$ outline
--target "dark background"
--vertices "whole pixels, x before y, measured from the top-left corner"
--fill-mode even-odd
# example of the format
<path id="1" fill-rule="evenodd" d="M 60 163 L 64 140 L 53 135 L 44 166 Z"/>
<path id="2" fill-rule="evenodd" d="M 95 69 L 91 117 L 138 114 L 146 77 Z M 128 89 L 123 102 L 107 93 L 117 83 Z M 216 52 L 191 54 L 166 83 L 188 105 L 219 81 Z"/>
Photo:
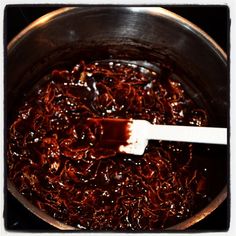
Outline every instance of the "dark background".
<path id="1" fill-rule="evenodd" d="M 162 6 L 172 11 L 189 20 L 198 26 L 210 35 L 222 48 L 229 55 L 229 29 L 230 25 L 229 14 L 229 9 L 224 6 Z M 14 36 L 15 36 L 30 23 L 39 17 L 49 12 L 62 7 L 57 5 L 34 5 L 30 6 L 24 5 L 8 5 L 5 10 L 4 37 L 5 46 L 9 43 Z M 5 209 L 4 213 L 5 221 L 5 226 L 7 230 L 40 231 L 51 231 L 56 230 L 53 226 L 49 225 L 32 214 L 25 208 L 7 191 L 5 193 Z M 210 215 L 200 222 L 190 227 L 191 230 L 216 231 L 224 231 L 228 229 L 229 223 L 229 199 L 227 199 Z"/>

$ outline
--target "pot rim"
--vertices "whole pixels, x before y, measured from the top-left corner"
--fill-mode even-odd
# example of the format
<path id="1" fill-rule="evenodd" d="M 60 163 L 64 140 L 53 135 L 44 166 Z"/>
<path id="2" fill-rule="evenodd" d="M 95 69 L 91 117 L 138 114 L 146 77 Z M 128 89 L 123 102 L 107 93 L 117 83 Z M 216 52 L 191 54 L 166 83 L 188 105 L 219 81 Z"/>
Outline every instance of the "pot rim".
<path id="1" fill-rule="evenodd" d="M 227 62 L 227 55 L 221 47 L 217 44 L 215 40 L 210 37 L 207 33 L 191 22 L 184 18 L 172 12 L 161 7 L 151 7 L 125 6 L 124 8 L 133 12 L 137 12 L 154 15 L 155 16 L 160 16 L 176 22 L 189 30 L 205 41 L 210 47 L 214 49 L 217 55 L 221 57 L 226 64 Z M 191 217 L 177 224 L 163 230 L 168 230 L 173 231 L 186 229 L 195 224 L 203 219 L 211 213 L 226 199 L 228 192 L 228 188 L 227 183 L 219 194 L 204 208 L 200 211 Z M 50 21 L 55 19 L 61 15 L 66 13 L 77 9 L 82 7 L 63 7 L 53 11 L 39 18 L 30 24 L 14 37 L 7 46 L 7 56 L 14 48 L 27 34 L 31 32 Z M 64 230 L 79 230 L 79 228 L 72 227 L 57 220 L 40 210 L 31 203 L 23 196 L 19 193 L 15 187 L 8 178 L 7 181 L 7 188 L 12 195 L 22 204 L 30 211 L 41 219 L 53 226 L 59 229 Z M 109 6 L 108 9 L 117 8 L 114 6 Z M 99 6 L 104 8 L 106 6 Z"/>
<path id="2" fill-rule="evenodd" d="M 226 60 L 227 60 L 227 55 L 221 47 L 217 44 L 215 40 L 211 37 L 204 31 L 196 25 L 188 20 L 182 17 L 177 14 L 165 9 L 161 7 L 135 7 L 137 6 L 130 7 L 126 6 L 128 7 L 123 7 L 133 12 L 138 12 L 155 15 L 157 16 L 159 15 L 161 16 L 177 22 L 191 31 L 201 37 L 210 45 Z M 7 52 L 9 53 L 19 41 L 20 40 L 28 33 L 41 26 L 45 24 L 64 13 L 75 10 L 82 7 L 65 7 L 58 9 L 48 13 L 40 17 L 30 24 L 16 35 L 9 43 L 7 46 Z M 117 8 L 115 7 L 110 7 L 110 6 L 107 8 Z M 98 6 L 103 8 L 106 6 Z"/>

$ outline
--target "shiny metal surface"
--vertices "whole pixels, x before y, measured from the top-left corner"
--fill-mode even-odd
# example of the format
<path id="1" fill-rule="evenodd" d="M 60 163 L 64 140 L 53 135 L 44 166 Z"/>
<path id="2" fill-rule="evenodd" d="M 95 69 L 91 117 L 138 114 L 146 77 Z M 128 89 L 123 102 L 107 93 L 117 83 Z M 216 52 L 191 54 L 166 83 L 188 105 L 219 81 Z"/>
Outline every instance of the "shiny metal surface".
<path id="1" fill-rule="evenodd" d="M 185 79 L 186 87 L 197 100 L 199 96 L 207 97 L 209 105 L 213 113 L 212 126 L 227 127 L 228 96 L 227 77 L 227 56 L 219 46 L 203 31 L 188 21 L 177 15 L 161 8 L 139 7 L 91 7 L 63 8 L 48 14 L 40 18 L 24 30 L 9 43 L 7 50 L 7 89 L 6 94 L 8 102 L 7 107 L 7 114 L 14 108 L 14 104 L 23 88 L 29 88 L 48 70 L 53 67 L 86 58 L 88 60 L 116 58 L 121 59 L 142 61 L 171 60 L 187 74 L 192 80 Z M 227 195 L 227 177 L 214 190 L 215 196 L 211 203 L 194 216 L 179 224 L 168 228 L 172 230 L 180 230 L 185 229 L 204 218 L 220 205 Z M 28 209 L 42 219 L 60 229 L 68 230 L 74 228 L 59 222 L 38 210 L 19 194 L 13 184 L 8 181 L 7 186 L 10 192 Z M 222 156 L 219 165 L 226 161 L 226 157 Z"/>

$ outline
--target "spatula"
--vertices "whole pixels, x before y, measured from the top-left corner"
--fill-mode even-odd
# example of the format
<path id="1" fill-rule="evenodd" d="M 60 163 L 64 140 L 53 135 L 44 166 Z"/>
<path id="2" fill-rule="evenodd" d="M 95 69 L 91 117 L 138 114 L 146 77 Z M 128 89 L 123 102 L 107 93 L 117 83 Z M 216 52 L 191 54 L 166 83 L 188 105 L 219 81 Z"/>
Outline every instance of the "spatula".
<path id="1" fill-rule="evenodd" d="M 203 127 L 194 126 L 160 125 L 153 125 L 145 120 L 126 119 L 110 118 L 89 118 L 88 121 L 94 123 L 98 124 L 102 127 L 99 141 L 99 145 L 107 147 L 116 148 L 118 152 L 131 154 L 136 155 L 143 155 L 144 152 L 149 140 L 176 141 L 181 142 L 202 143 L 215 144 L 219 144 L 223 145 L 227 144 L 227 128 Z"/>

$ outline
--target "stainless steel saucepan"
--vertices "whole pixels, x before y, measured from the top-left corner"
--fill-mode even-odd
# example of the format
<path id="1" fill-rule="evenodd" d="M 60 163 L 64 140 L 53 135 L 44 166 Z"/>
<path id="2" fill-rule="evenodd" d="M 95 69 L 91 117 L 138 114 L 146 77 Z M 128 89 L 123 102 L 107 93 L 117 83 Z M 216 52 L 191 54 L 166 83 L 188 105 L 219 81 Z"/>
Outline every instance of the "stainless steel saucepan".
<path id="1" fill-rule="evenodd" d="M 7 103 L 6 110 L 7 121 L 9 120 L 16 103 L 23 91 L 28 91 L 39 79 L 53 68 L 77 63 L 81 59 L 92 60 L 100 60 L 112 58 L 117 59 L 144 61 L 152 62 L 169 60 L 174 63 L 183 75 L 182 79 L 185 88 L 196 101 L 203 102 L 210 111 L 210 125 L 217 127 L 227 127 L 228 113 L 228 96 L 227 57 L 224 51 L 204 32 L 192 23 L 177 15 L 162 8 L 154 7 L 95 7 L 76 7 L 62 8 L 52 12 L 38 19 L 22 31 L 8 44 L 7 52 L 6 89 L 5 94 Z M 210 154 L 199 158 L 198 165 L 206 164 L 209 170 L 209 183 L 210 199 L 209 204 L 194 215 L 181 223 L 171 226 L 170 229 L 177 230 L 183 230 L 200 221 L 216 209 L 227 196 L 227 148 L 223 148 Z M 56 220 L 34 206 L 19 193 L 13 183 L 7 180 L 7 188 L 23 205 L 40 218 L 57 228 L 65 230 L 74 228 Z"/>

